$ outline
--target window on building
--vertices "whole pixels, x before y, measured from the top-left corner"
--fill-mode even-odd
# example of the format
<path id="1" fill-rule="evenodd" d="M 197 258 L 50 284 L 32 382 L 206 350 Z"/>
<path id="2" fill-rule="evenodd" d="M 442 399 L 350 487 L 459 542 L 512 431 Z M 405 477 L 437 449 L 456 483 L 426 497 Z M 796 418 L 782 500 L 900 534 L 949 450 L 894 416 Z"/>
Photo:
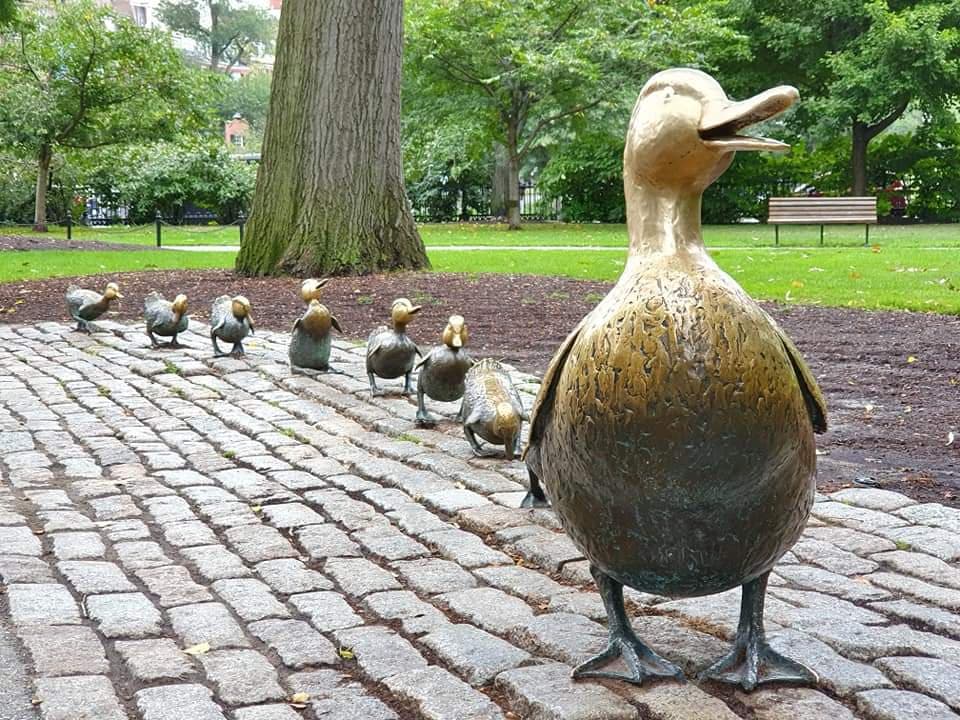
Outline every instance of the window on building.
<path id="1" fill-rule="evenodd" d="M 231 133 L 230 136 L 230 142 L 234 145 L 240 147 L 244 147 L 244 136 L 241 134 L 235 134 Z"/>
<path id="2" fill-rule="evenodd" d="M 131 7 L 134 21 L 138 26 L 145 27 L 147 24 L 147 8 L 143 6 L 134 5 Z"/>

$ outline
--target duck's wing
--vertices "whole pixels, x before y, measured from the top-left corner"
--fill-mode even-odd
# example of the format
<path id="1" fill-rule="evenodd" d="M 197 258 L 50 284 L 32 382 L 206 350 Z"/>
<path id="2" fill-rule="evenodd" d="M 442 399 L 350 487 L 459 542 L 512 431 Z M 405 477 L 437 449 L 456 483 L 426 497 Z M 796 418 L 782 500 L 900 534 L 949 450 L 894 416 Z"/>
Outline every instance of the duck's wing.
<path id="1" fill-rule="evenodd" d="M 556 382 L 574 344 L 586 321 L 585 316 L 564 341 L 550 363 L 541 383 L 541 387 L 530 414 L 530 429 L 528 442 L 524 457 L 537 445 L 545 423 L 549 418 L 552 408 Z"/>
<path id="2" fill-rule="evenodd" d="M 72 284 L 66 292 L 65 296 L 68 306 L 78 311 L 91 304 L 97 303 L 101 300 L 102 296 L 98 293 L 94 291 L 80 288 Z"/>
<path id="3" fill-rule="evenodd" d="M 211 324 L 211 332 L 218 330 L 223 326 L 226 321 L 227 317 L 231 312 L 230 308 L 232 300 L 230 296 L 222 295 L 214 300 L 211 309 L 210 326 Z"/>
<path id="4" fill-rule="evenodd" d="M 332 327 L 336 329 L 339 333 L 343 333 L 341 326 L 338 320 L 335 316 L 331 315 L 330 319 Z"/>
<path id="5" fill-rule="evenodd" d="M 789 337 L 772 317 L 765 312 L 767 318 L 776 332 L 791 362 L 801 389 L 814 432 L 820 434 L 827 431 L 827 417 L 826 402 L 815 378 L 805 361 L 800 351 Z"/>
<path id="6" fill-rule="evenodd" d="M 167 318 L 168 303 L 155 291 L 147 295 L 144 299 L 144 316 L 149 328 L 167 319 L 172 320 L 174 315 L 170 312 Z"/>
<path id="7" fill-rule="evenodd" d="M 418 369 L 422 370 L 428 367 L 432 359 L 433 351 L 432 351 L 420 357 L 422 358 L 416 362 L 414 369 Z"/>
<path id="8" fill-rule="evenodd" d="M 367 358 L 371 357 L 377 353 L 381 346 L 384 335 L 388 332 L 388 328 L 385 326 L 379 326 L 371 332 L 368 338 L 366 353 Z"/>

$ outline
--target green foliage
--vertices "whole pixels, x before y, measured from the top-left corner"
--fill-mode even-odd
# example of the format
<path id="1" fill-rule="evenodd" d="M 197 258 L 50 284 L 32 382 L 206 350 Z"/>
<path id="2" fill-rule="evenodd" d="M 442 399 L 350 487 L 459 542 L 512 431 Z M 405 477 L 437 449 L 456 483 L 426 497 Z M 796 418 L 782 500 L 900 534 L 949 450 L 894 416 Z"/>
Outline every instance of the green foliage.
<path id="1" fill-rule="evenodd" d="M 269 106 L 272 75 L 268 72 L 259 70 L 247 74 L 235 80 L 225 76 L 221 77 L 217 87 L 216 108 L 220 119 L 226 121 L 239 112 L 250 125 L 254 138 L 262 138 Z"/>
<path id="2" fill-rule="evenodd" d="M 201 107 L 202 84 L 164 35 L 141 28 L 95 4 L 92 0 L 76 0 L 51 12 L 33 11 L 0 36 L 0 136 L 8 146 L 34 158 L 42 146 L 69 148 L 95 148 L 113 144 L 169 137 L 188 128 L 198 119 L 192 108 Z"/>
<path id="3" fill-rule="evenodd" d="M 159 7 L 159 15 L 167 27 L 195 41 L 205 54 L 212 70 L 223 70 L 228 73 L 236 64 L 248 62 L 251 51 L 267 52 L 272 48 L 276 37 L 276 23 L 268 12 L 260 8 L 242 6 L 234 0 L 164 0 Z"/>
<path id="4" fill-rule="evenodd" d="M 785 3 L 780 0 L 731 0 L 729 9 L 738 29 L 751 40 L 750 60 L 731 58 L 724 61 L 724 73 L 741 86 L 732 88 L 742 94 L 777 83 L 790 82 L 800 89 L 803 100 L 794 118 L 795 125 L 822 137 L 842 129 L 858 133 L 863 147 L 913 105 L 929 113 L 940 111 L 945 104 L 953 103 L 960 92 L 960 2 L 954 0 L 830 0 L 802 3 Z"/>
<path id="5" fill-rule="evenodd" d="M 177 143 L 154 143 L 100 155 L 84 177 L 85 185 L 108 204 L 128 204 L 133 223 L 150 222 L 158 208 L 170 222 L 182 219 L 186 203 L 192 203 L 212 211 L 223 221 L 231 221 L 249 206 L 255 183 L 256 167 L 231 158 L 228 149 L 219 141 L 189 143 L 183 139 Z"/>
<path id="6" fill-rule="evenodd" d="M 539 184 L 550 196 L 562 198 L 563 219 L 572 222 L 625 222 L 625 206 L 622 174 L 624 137 L 622 133 L 615 135 L 601 131 L 586 131 L 577 135 L 572 142 L 561 144 L 555 148 L 546 167 L 539 178 Z"/>

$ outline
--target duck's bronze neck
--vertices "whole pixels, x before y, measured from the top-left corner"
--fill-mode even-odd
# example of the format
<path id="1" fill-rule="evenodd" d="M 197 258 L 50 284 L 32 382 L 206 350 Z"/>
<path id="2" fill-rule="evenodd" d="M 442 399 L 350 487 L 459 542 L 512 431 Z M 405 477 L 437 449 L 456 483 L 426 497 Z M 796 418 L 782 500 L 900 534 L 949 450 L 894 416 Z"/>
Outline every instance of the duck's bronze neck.
<path id="1" fill-rule="evenodd" d="M 625 190 L 626 195 L 627 221 L 630 244 L 629 257 L 633 258 L 655 254 L 668 255 L 687 253 L 700 253 L 704 252 L 701 228 L 701 207 L 702 191 L 693 189 L 677 190 L 669 188 L 654 188 L 646 186 L 628 184 Z"/>

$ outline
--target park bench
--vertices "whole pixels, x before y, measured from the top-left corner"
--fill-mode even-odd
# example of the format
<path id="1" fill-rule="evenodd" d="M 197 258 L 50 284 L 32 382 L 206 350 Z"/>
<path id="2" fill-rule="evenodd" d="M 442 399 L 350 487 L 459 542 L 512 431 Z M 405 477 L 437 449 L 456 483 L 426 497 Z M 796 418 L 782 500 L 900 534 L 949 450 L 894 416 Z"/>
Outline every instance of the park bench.
<path id="1" fill-rule="evenodd" d="M 797 224 L 820 225 L 820 245 L 824 244 L 824 224 L 865 224 L 865 245 L 869 245 L 869 226 L 877 223 L 877 197 L 811 197 L 770 197 L 769 202 L 768 223 L 775 226 L 775 244 L 779 245 L 779 224 Z"/>

